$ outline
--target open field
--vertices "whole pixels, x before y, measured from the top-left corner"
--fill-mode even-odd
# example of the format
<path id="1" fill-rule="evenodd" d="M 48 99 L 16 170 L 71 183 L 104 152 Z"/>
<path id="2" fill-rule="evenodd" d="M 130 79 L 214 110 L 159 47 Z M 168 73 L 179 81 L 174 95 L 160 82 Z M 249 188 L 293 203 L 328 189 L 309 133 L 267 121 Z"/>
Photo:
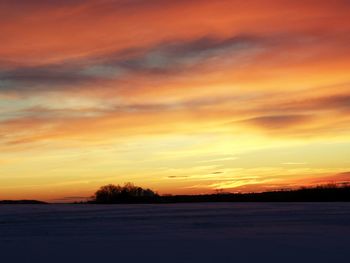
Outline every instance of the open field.
<path id="1" fill-rule="evenodd" d="M 156 262 L 346 262 L 350 255 L 350 203 L 202 203 L 198 204 L 124 205 L 0 205 L 0 248 L 1 262 Z"/>

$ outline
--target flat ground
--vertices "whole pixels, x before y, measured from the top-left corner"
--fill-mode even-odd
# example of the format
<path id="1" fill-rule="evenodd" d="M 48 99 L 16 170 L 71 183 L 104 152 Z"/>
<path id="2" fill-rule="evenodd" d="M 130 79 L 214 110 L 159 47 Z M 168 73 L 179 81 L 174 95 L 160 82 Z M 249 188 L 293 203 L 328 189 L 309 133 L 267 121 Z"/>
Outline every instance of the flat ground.
<path id="1" fill-rule="evenodd" d="M 203 203 L 199 204 L 133 205 L 0 205 L 0 262 L 8 263 L 25 262 L 166 262 L 314 262 L 348 262 L 350 258 L 350 203 Z"/>

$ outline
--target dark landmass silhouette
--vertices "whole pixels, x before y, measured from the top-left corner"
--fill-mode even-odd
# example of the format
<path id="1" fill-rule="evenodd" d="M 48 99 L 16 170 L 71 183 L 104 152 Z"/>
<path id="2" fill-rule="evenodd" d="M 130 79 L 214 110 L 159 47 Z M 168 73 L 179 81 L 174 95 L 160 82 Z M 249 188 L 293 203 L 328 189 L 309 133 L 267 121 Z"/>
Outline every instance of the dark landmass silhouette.
<path id="1" fill-rule="evenodd" d="M 123 186 L 107 185 L 100 188 L 89 201 L 74 202 L 74 204 L 148 204 L 187 203 L 216 202 L 350 202 L 350 185 L 328 185 L 312 187 L 303 187 L 299 189 L 289 190 L 280 190 L 255 193 L 219 193 L 211 194 L 189 195 L 160 195 L 152 190 L 142 188 L 129 183 Z M 38 200 L 0 200 L 0 205 L 13 204 L 50 204 L 50 203 Z"/>
<path id="2" fill-rule="evenodd" d="M 0 204 L 48 204 L 47 202 L 36 200 L 0 200 Z"/>
<path id="3" fill-rule="evenodd" d="M 313 187 L 305 187 L 293 190 L 282 190 L 257 193 L 224 193 L 193 195 L 166 195 L 162 196 L 149 189 L 143 189 L 132 184 L 128 183 L 124 187 L 111 185 L 101 187 L 95 194 L 91 200 L 80 203 L 101 204 L 142 203 L 158 203 L 162 204 L 167 203 L 182 203 L 205 202 L 346 202 L 350 201 L 350 185 L 329 185 Z"/>

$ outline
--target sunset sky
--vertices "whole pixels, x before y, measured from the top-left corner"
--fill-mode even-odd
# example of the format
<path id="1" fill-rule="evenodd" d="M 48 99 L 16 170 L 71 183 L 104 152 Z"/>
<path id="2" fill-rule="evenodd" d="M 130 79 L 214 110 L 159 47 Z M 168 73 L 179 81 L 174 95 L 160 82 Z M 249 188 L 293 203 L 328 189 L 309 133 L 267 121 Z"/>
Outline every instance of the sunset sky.
<path id="1" fill-rule="evenodd" d="M 350 181 L 350 0 L 246 0 L 175 0 L 71 0 L 52 1 L 36 0 L 0 0 L 0 199 L 74 200 L 92 195 L 99 186 L 109 183 L 122 184 L 129 181 L 141 186 L 151 188 L 162 194 L 212 193 L 217 189 L 234 192 L 259 191 L 319 184 Z"/>

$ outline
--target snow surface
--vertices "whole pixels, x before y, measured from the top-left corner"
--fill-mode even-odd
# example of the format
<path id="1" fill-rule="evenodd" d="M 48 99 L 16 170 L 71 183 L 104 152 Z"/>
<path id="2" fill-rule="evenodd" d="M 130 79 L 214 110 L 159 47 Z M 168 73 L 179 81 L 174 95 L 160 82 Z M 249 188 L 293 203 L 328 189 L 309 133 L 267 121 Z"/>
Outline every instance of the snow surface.
<path id="1" fill-rule="evenodd" d="M 221 262 L 350 262 L 350 203 L 202 203 L 198 204 L 134 205 L 5 205 L 0 206 L 0 262 L 8 263 L 57 262 Z"/>

